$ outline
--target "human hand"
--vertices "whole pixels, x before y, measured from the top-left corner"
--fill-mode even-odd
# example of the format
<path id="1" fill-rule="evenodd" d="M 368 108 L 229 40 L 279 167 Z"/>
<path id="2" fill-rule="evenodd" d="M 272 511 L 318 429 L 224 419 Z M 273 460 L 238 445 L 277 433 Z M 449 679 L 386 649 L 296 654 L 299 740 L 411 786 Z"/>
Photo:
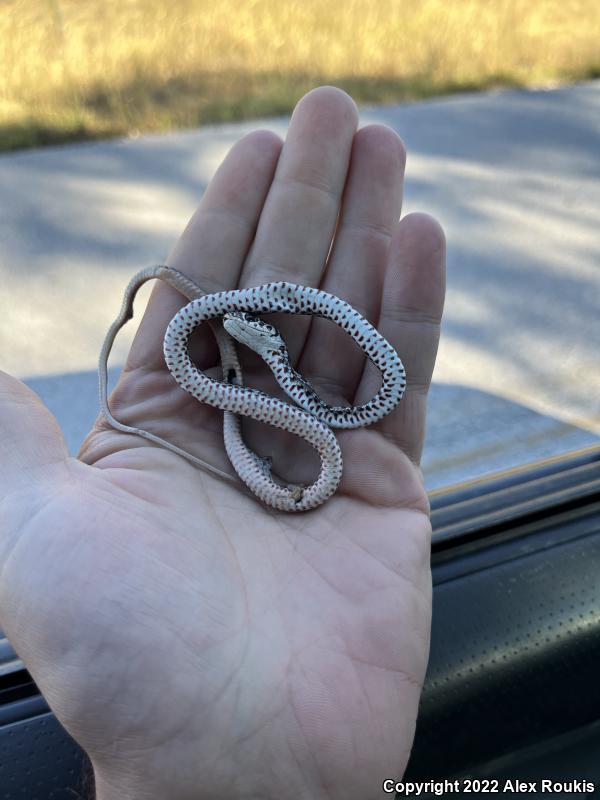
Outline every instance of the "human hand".
<path id="1" fill-rule="evenodd" d="M 303 97 L 294 112 L 285 144 L 272 132 L 258 130 L 242 138 L 228 153 L 167 261 L 209 291 L 283 280 L 320 287 L 343 298 L 364 314 L 397 349 L 407 370 L 407 391 L 396 410 L 372 427 L 336 433 L 344 455 L 344 474 L 338 492 L 321 507 L 301 515 L 277 512 L 169 451 L 111 428 L 99 417 L 76 459 L 70 457 L 55 419 L 31 390 L 0 372 L 0 622 L 59 719 L 92 758 L 99 800 L 256 798 L 358 800 L 382 797 L 382 779 L 401 775 L 408 758 L 428 654 L 431 599 L 428 502 L 418 465 L 424 436 L 426 396 L 434 364 L 444 292 L 444 236 L 438 223 L 427 215 L 413 214 L 399 222 L 404 164 L 403 144 L 391 129 L 374 124 L 357 131 L 357 108 L 347 93 L 322 86 Z M 167 323 L 185 300 L 166 284 L 156 285 L 110 405 L 118 419 L 160 435 L 225 470 L 220 412 L 200 404 L 178 387 L 163 363 L 162 340 Z M 277 322 L 296 367 L 328 402 L 366 402 L 378 389 L 378 374 L 344 333 L 325 320 L 296 317 Z M 245 439 L 253 450 L 272 453 L 276 472 L 294 482 L 313 482 L 319 466 L 307 445 L 277 430 L 252 422 L 245 426 Z M 202 370 L 215 366 L 218 354 L 208 329 L 194 335 L 192 355 Z M 243 352 L 246 383 L 272 392 L 272 379 L 256 355 Z"/>

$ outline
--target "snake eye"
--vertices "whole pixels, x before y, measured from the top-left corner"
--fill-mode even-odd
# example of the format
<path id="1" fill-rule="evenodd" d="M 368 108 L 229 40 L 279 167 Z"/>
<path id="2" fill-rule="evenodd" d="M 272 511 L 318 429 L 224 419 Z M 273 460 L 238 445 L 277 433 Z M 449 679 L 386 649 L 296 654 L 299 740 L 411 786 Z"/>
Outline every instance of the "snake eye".
<path id="1" fill-rule="evenodd" d="M 244 312 L 244 317 L 247 322 L 256 322 L 258 321 L 258 317 L 256 315 L 249 312 Z"/>

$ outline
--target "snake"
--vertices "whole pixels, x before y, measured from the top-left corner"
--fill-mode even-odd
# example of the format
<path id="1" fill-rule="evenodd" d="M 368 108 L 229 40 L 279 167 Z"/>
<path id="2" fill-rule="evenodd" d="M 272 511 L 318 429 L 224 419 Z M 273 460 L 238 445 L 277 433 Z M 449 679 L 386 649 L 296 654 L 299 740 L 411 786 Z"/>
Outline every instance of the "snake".
<path id="1" fill-rule="evenodd" d="M 116 420 L 110 409 L 107 396 L 108 357 L 118 331 L 133 315 L 133 300 L 142 283 L 155 278 L 161 279 L 181 293 L 189 302 L 177 311 L 167 326 L 163 342 L 163 353 L 167 368 L 178 385 L 196 399 L 223 411 L 223 436 L 226 453 L 238 477 L 250 493 L 266 505 L 280 511 L 299 512 L 317 508 L 334 494 L 342 479 L 343 465 L 341 449 L 332 428 L 349 429 L 371 425 L 390 413 L 402 398 L 406 385 L 405 368 L 396 350 L 369 321 L 347 302 L 325 291 L 285 281 L 265 283 L 259 286 L 208 293 L 183 273 L 167 265 L 154 265 L 137 272 L 126 288 L 120 312 L 107 333 L 99 357 L 99 388 L 101 409 L 108 423 L 117 430 L 136 434 L 179 454 L 196 465 L 224 480 L 238 482 L 235 477 L 152 433 Z M 276 327 L 259 316 L 266 313 L 309 314 L 330 320 L 348 333 L 382 375 L 381 388 L 370 401 L 358 406 L 332 406 L 323 401 L 308 381 L 293 368 L 285 342 Z M 317 451 L 321 462 L 320 474 L 309 486 L 276 481 L 270 458 L 258 455 L 243 442 L 241 417 L 250 417 L 301 437 Z M 245 386 L 236 343 L 245 345 L 260 355 L 291 402 L 287 402 L 262 391 Z M 196 327 L 207 321 L 215 335 L 221 358 L 222 380 L 210 377 L 193 363 L 188 351 L 189 338 Z"/>

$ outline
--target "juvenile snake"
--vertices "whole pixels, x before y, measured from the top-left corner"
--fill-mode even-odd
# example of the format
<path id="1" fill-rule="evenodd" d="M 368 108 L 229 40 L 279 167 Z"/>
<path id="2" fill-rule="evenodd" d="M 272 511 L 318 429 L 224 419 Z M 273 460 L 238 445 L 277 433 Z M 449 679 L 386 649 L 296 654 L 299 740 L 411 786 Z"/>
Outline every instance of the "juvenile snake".
<path id="1" fill-rule="evenodd" d="M 341 449 L 331 428 L 355 428 L 372 424 L 388 414 L 402 398 L 406 384 L 404 367 L 394 348 L 374 327 L 351 306 L 332 294 L 287 282 L 270 283 L 255 287 L 207 294 L 195 283 L 174 268 L 158 265 L 138 272 L 127 286 L 121 311 L 109 330 L 101 350 L 99 365 L 100 404 L 107 421 L 116 429 L 140 435 L 173 451 L 222 478 L 236 481 L 232 476 L 155 435 L 117 421 L 110 411 L 107 398 L 107 361 L 117 332 L 133 314 L 133 299 L 141 284 L 153 278 L 161 278 L 191 301 L 174 315 L 166 331 L 163 348 L 167 367 L 180 386 L 197 399 L 224 411 L 224 443 L 229 458 L 240 479 L 264 503 L 280 510 L 303 511 L 319 506 L 335 492 L 343 474 Z M 347 332 L 382 373 L 382 387 L 368 403 L 361 406 L 330 406 L 320 399 L 312 387 L 291 366 L 285 344 L 276 328 L 255 315 L 274 312 L 309 314 L 330 319 Z M 243 443 L 239 415 L 248 416 L 301 436 L 317 450 L 321 460 L 321 471 L 316 481 L 309 486 L 281 485 L 272 479 L 270 460 L 257 455 Z M 258 390 L 245 387 L 234 340 L 245 344 L 262 356 L 279 384 L 296 405 L 285 402 Z M 223 380 L 211 379 L 193 364 L 188 353 L 188 340 L 193 330 L 203 321 L 208 321 L 216 337 L 221 357 Z"/>

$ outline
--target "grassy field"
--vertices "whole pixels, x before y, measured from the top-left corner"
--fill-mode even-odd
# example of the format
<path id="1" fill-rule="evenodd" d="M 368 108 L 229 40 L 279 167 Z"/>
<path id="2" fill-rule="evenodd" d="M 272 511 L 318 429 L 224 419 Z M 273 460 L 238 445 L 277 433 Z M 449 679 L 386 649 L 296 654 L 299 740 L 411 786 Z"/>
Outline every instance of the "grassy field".
<path id="1" fill-rule="evenodd" d="M 289 112 L 303 93 L 320 83 L 334 84 L 350 92 L 358 102 L 391 102 L 495 86 L 548 85 L 600 75 L 600 4 L 595 0 L 328 0 L 139 0 L 1 0 L 0 13 L 0 151 L 69 141 L 198 126 L 209 122 L 235 120 Z"/>

